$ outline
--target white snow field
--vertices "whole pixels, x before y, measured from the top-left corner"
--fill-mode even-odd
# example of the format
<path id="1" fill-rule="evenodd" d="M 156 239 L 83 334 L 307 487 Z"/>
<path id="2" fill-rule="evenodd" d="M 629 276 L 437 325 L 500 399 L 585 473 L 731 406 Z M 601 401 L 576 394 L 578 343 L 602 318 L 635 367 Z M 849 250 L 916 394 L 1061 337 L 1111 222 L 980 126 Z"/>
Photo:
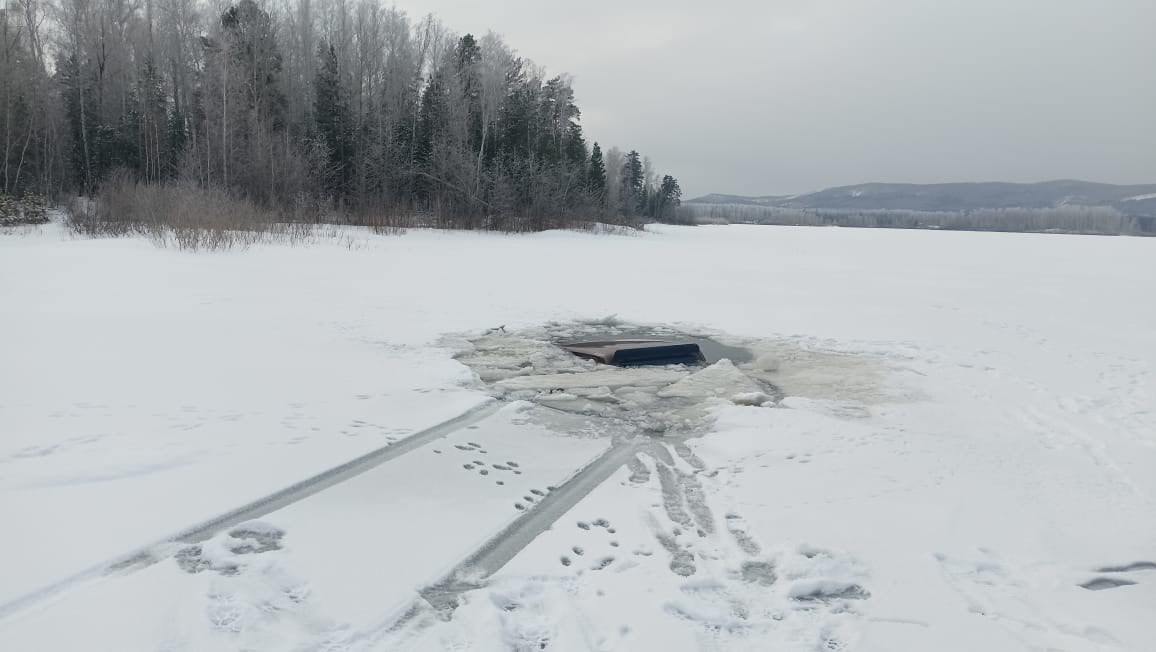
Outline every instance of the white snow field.
<path id="1" fill-rule="evenodd" d="M 518 236 L 422 231 L 382 236 L 351 229 L 306 245 L 259 245 L 245 251 L 194 254 L 157 248 L 142 239 L 75 239 L 53 225 L 0 235 L 0 650 L 179 651 L 246 650 L 1152 650 L 1156 630 L 1156 239 L 771 227 L 654 227 L 633 236 L 556 232 Z M 613 369 L 569 357 L 550 341 L 629 326 L 701 334 L 750 352 L 749 358 L 696 368 Z"/>

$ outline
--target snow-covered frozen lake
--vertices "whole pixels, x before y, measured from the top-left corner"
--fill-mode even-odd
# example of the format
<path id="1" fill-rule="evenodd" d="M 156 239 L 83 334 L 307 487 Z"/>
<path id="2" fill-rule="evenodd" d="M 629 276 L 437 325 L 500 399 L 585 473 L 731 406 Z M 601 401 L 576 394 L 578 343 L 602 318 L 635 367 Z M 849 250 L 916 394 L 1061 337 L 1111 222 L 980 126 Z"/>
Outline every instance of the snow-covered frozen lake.
<path id="1" fill-rule="evenodd" d="M 350 230 L 307 246 L 261 245 L 247 251 L 193 254 L 161 249 L 138 239 L 77 240 L 52 227 L 0 235 L 0 650 L 893 650 L 1150 649 L 1156 637 L 1156 290 L 1156 239 L 776 227 L 657 227 L 630 237 L 557 232 L 520 236 L 419 231 L 391 237 Z M 605 329 L 619 323 L 705 334 L 752 351 L 750 360 L 697 369 L 598 370 L 549 349 L 550 336 L 575 328 Z"/>

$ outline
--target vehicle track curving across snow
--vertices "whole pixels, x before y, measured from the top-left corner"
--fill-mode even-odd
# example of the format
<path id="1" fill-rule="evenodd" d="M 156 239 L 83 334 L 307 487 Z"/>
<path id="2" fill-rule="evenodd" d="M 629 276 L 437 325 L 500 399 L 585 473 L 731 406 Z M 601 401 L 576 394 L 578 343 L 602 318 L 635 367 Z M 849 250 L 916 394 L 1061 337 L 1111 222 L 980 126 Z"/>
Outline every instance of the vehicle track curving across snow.
<path id="1" fill-rule="evenodd" d="M 358 643 L 373 646 L 383 638 L 401 633 L 410 627 L 419 626 L 419 617 L 432 611 L 441 619 L 451 618 L 462 594 L 479 588 L 542 533 L 549 529 L 565 514 L 596 488 L 601 485 L 651 443 L 644 436 L 631 439 L 620 439 L 602 454 L 570 476 L 565 482 L 554 488 L 532 507 L 468 555 L 443 576 L 420 590 L 413 603 L 393 614 L 377 627 L 342 641 L 346 647 Z"/>
<path id="2" fill-rule="evenodd" d="M 96 565 L 0 605 L 0 621 L 47 600 L 85 581 L 96 580 L 115 572 L 137 570 L 172 557 L 182 544 L 197 543 L 208 539 L 221 531 L 247 521 L 259 518 L 355 477 L 485 419 L 496 413 L 504 404 L 491 398 L 454 417 L 398 441 L 376 449 L 205 521 L 188 527 L 158 541 Z"/>

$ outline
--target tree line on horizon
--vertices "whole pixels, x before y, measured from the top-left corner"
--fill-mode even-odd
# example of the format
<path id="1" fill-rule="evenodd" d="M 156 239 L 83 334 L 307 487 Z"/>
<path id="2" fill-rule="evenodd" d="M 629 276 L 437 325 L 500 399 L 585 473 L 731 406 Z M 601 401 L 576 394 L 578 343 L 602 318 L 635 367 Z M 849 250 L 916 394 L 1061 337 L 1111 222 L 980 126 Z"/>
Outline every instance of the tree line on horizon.
<path id="1" fill-rule="evenodd" d="M 211 191 L 298 220 L 372 221 L 383 216 L 416 215 L 426 224 L 470 228 L 535 229 L 593 220 L 628 224 L 672 218 L 682 195 L 676 178 L 658 173 L 650 160 L 637 153 L 587 143 L 569 76 L 551 76 L 494 34 L 457 36 L 432 15 L 417 21 L 377 0 L 292 0 L 279 4 L 256 1 L 142 0 L 10 0 L 0 10 L 0 105 L 4 119 L 3 197 L 18 198 L 144 194 L 143 188 Z M 127 199 L 116 204 L 122 212 L 158 212 L 157 205 Z"/>
<path id="2" fill-rule="evenodd" d="M 687 224 L 748 224 L 790 226 L 831 226 L 856 228 L 927 229 L 932 230 L 1043 233 L 1156 236 L 1156 217 L 1126 214 L 1110 206 L 1065 205 L 1050 207 L 1014 207 L 935 211 L 907 209 L 800 208 L 728 203 L 703 203 L 692 201 L 681 205 L 672 221 Z"/>

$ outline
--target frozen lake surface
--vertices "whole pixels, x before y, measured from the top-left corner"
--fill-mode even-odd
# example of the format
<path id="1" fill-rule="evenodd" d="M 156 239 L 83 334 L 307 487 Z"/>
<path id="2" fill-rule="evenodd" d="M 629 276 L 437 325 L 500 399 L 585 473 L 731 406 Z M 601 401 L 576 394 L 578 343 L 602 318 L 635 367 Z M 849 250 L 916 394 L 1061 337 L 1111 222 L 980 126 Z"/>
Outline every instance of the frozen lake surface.
<path id="1" fill-rule="evenodd" d="M 25 650 L 663 650 L 1148 649 L 1156 630 L 1156 300 L 1156 239 L 870 230 L 744 227 L 656 228 L 631 237 L 555 232 L 523 236 L 418 231 L 382 237 L 351 229 L 304 247 L 263 245 L 244 252 L 183 254 L 133 239 L 75 240 L 50 225 L 23 235 L 0 234 L 0 549 L 0 649 Z M 558 341 L 635 335 L 691 336 L 716 344 L 706 365 L 622 369 L 596 366 L 557 349 Z M 626 279 L 644 279 L 650 290 L 618 299 L 609 291 Z"/>

